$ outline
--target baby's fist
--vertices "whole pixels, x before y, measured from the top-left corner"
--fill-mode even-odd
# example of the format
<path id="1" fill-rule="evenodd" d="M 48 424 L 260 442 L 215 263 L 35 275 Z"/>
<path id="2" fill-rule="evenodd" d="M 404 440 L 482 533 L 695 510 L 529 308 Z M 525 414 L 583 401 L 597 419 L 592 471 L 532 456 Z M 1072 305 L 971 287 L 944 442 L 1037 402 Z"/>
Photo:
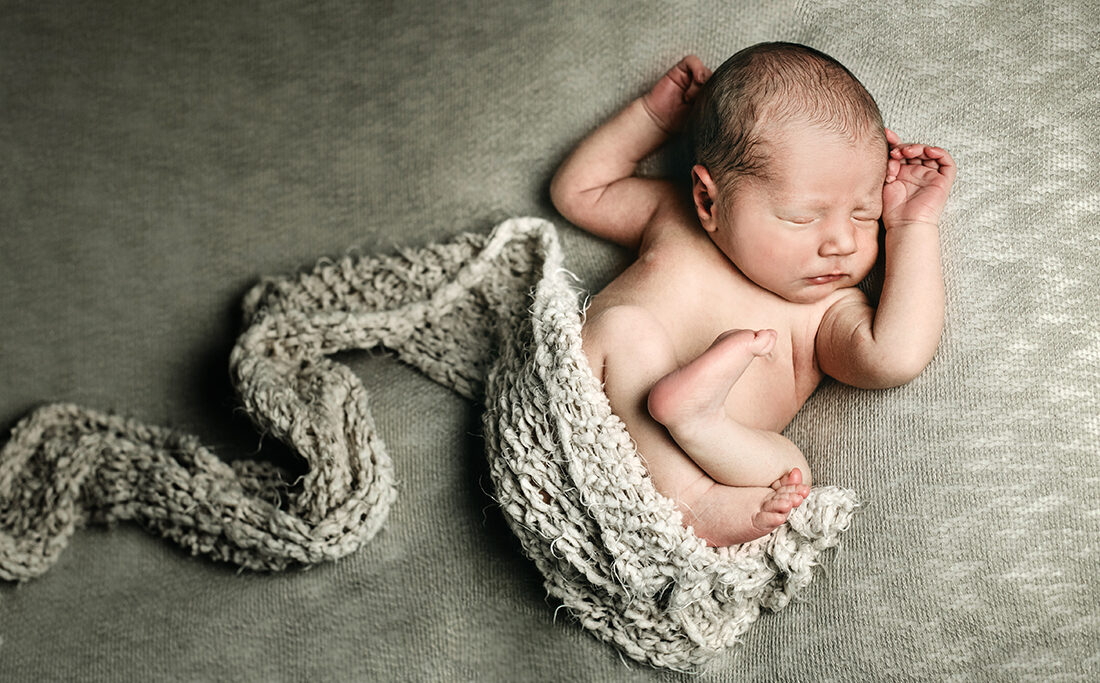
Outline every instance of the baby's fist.
<path id="1" fill-rule="evenodd" d="M 712 73 L 696 55 L 688 55 L 667 72 L 642 99 L 646 110 L 658 126 L 667 133 L 673 133 L 681 127 L 695 98 Z"/>

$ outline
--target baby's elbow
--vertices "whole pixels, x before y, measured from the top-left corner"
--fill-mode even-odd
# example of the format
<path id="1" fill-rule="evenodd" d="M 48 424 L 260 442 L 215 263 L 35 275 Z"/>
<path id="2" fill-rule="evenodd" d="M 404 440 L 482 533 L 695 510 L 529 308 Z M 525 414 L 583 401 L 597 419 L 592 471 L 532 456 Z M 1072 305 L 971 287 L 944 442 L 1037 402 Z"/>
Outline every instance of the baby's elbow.
<path id="1" fill-rule="evenodd" d="M 567 176 L 560 168 L 551 181 L 549 191 L 551 201 L 556 210 L 564 217 L 572 222 L 580 212 L 578 204 L 580 193 L 571 185 Z"/>
<path id="2" fill-rule="evenodd" d="M 873 388 L 883 389 L 901 387 L 911 382 L 921 375 L 932 359 L 921 356 L 912 356 L 905 358 L 893 358 L 888 362 L 884 362 L 875 374 L 876 384 Z"/>
<path id="3" fill-rule="evenodd" d="M 553 205 L 559 212 L 563 212 L 563 208 L 567 194 L 563 183 L 561 169 L 559 169 L 552 178 L 550 182 L 549 191 L 550 198 Z"/>

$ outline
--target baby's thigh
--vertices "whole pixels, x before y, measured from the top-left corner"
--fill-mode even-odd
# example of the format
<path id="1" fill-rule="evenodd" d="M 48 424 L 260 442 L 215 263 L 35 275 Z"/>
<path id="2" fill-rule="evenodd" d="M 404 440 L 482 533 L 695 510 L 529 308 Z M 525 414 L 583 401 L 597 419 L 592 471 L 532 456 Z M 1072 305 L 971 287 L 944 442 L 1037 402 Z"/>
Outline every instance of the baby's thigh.
<path id="1" fill-rule="evenodd" d="M 678 368 L 671 338 L 654 316 L 643 308 L 632 306 L 617 306 L 605 310 L 587 320 L 583 333 L 585 351 L 594 370 L 601 379 L 612 410 L 623 422 L 634 441 L 656 487 L 661 493 L 675 499 L 681 497 L 706 474 L 679 447 L 661 424 L 652 418 L 647 407 L 649 393 L 658 380 Z"/>
<path id="2" fill-rule="evenodd" d="M 647 396 L 649 391 L 660 378 L 677 368 L 673 344 L 664 327 L 654 315 L 641 306 L 621 305 L 608 308 L 589 318 L 582 329 L 583 346 L 593 370 L 604 383 L 606 392 L 613 403 L 631 403 Z"/>

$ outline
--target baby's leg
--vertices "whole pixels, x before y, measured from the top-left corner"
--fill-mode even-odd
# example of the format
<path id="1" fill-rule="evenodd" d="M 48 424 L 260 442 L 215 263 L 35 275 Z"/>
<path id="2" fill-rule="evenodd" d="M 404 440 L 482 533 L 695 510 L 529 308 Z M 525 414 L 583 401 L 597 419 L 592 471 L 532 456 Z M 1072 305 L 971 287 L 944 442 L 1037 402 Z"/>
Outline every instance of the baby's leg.
<path id="1" fill-rule="evenodd" d="M 613 412 L 622 419 L 644 460 L 652 481 L 659 492 L 675 501 L 684 515 L 684 524 L 692 526 L 695 533 L 712 545 L 727 545 L 744 542 L 766 534 L 784 522 L 792 509 L 798 506 L 809 492 L 809 487 L 801 483 L 801 473 L 792 472 L 769 482 L 770 486 L 728 486 L 717 483 L 674 442 L 666 429 L 651 416 L 647 408 L 647 397 L 654 384 L 677 367 L 672 346 L 661 327 L 644 311 L 628 307 L 622 307 L 602 312 L 598 319 L 590 320 L 584 327 L 584 349 L 592 366 L 602 378 Z"/>
<path id="2" fill-rule="evenodd" d="M 780 434 L 743 425 L 729 416 L 725 409 L 726 396 L 754 358 L 768 354 L 774 347 L 776 338 L 774 330 L 731 330 L 723 334 L 698 358 L 662 377 L 654 386 L 648 397 L 648 408 L 651 415 L 667 428 L 673 439 L 709 474 L 718 482 L 734 486 L 767 486 L 795 468 L 799 468 L 809 484 L 809 468 L 800 449 Z"/>

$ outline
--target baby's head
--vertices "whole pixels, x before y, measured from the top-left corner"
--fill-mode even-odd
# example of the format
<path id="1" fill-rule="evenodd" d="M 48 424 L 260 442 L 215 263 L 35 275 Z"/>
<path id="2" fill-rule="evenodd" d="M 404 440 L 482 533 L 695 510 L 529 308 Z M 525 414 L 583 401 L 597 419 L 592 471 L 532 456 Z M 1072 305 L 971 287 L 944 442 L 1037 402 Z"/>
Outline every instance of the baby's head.
<path id="1" fill-rule="evenodd" d="M 696 101 L 693 124 L 696 164 L 693 168 L 693 194 L 700 221 L 714 241 L 749 279 L 790 301 L 805 303 L 820 300 L 836 289 L 855 285 L 869 273 L 877 255 L 877 236 L 888 151 L 881 114 L 871 95 L 845 67 L 830 57 L 808 47 L 786 43 L 765 43 L 737 52 L 713 73 Z"/>

